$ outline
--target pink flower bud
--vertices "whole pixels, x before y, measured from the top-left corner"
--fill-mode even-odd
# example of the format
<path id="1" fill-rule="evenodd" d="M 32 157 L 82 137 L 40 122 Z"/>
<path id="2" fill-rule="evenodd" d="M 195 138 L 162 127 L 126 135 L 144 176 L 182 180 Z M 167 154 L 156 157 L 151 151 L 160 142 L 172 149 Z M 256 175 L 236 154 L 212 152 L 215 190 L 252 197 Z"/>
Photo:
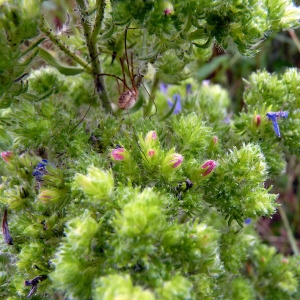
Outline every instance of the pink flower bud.
<path id="1" fill-rule="evenodd" d="M 155 150 L 152 149 L 148 151 L 148 155 L 149 157 L 153 157 L 155 154 Z"/>
<path id="2" fill-rule="evenodd" d="M 216 163 L 214 160 L 209 160 L 205 162 L 201 167 L 203 169 L 205 169 L 203 173 L 202 172 L 202 176 L 206 176 L 210 174 L 215 168 L 217 164 Z"/>
<path id="3" fill-rule="evenodd" d="M 149 132 L 148 132 L 145 138 L 146 143 L 147 142 L 156 141 L 157 137 L 157 135 L 155 131 L 151 131 Z"/>
<path id="4" fill-rule="evenodd" d="M 261 122 L 261 118 L 260 115 L 255 115 L 253 119 L 254 126 L 255 124 L 256 126 L 257 128 L 259 126 Z"/>
<path id="5" fill-rule="evenodd" d="M 183 156 L 179 154 L 175 153 L 175 155 L 174 153 L 169 161 L 169 164 L 173 167 L 171 168 L 176 168 L 181 165 L 181 164 L 183 161 Z"/>
<path id="6" fill-rule="evenodd" d="M 215 146 L 218 142 L 218 138 L 219 137 L 215 136 L 213 138 L 213 143 Z"/>
<path id="7" fill-rule="evenodd" d="M 282 261 L 282 263 L 286 264 L 290 261 L 286 258 L 283 258 Z"/>
<path id="8" fill-rule="evenodd" d="M 125 156 L 125 149 L 123 148 L 116 148 L 112 150 L 111 155 L 112 159 L 117 161 L 121 161 L 124 160 Z"/>
<path id="9" fill-rule="evenodd" d="M 9 151 L 5 151 L 1 153 L 1 156 L 3 160 L 7 163 L 11 163 L 10 162 L 14 154 L 12 153 L 14 152 Z"/>
<path id="10" fill-rule="evenodd" d="M 164 4 L 164 14 L 165 16 L 169 16 L 169 15 L 173 14 L 174 9 L 172 3 L 168 2 L 170 1 L 165 1 Z"/>

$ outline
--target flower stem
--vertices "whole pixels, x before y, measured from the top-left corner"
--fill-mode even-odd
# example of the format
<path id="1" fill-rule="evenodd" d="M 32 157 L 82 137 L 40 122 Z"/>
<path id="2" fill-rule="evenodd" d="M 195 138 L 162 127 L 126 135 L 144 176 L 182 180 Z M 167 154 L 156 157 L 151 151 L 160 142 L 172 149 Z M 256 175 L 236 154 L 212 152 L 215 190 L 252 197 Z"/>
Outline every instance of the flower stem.
<path id="1" fill-rule="evenodd" d="M 287 217 L 283 208 L 281 207 L 283 206 L 279 206 L 278 209 L 279 212 L 285 228 L 287 232 L 288 239 L 292 249 L 295 255 L 299 255 L 299 251 L 295 239 L 288 221 Z"/>

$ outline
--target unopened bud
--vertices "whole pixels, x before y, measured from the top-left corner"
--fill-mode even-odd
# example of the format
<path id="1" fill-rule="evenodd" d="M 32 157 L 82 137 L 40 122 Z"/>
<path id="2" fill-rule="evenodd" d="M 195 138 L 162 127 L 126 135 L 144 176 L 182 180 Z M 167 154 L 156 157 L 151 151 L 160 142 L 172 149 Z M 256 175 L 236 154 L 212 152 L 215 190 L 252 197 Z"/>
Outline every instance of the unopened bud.
<path id="1" fill-rule="evenodd" d="M 215 146 L 218 142 L 218 138 L 219 137 L 215 136 L 213 138 L 213 143 Z"/>
<path id="2" fill-rule="evenodd" d="M 9 151 L 5 151 L 1 153 L 1 156 L 3 160 L 7 163 L 11 163 L 10 162 L 14 155 L 13 152 Z"/>
<path id="3" fill-rule="evenodd" d="M 155 131 L 152 131 L 148 132 L 145 138 L 145 142 L 147 143 L 152 141 L 156 141 L 157 137 L 157 135 Z"/>
<path id="4" fill-rule="evenodd" d="M 217 165 L 215 161 L 213 160 L 209 160 L 205 162 L 201 167 L 203 170 L 204 168 L 202 175 L 202 176 L 206 176 L 210 174 L 215 168 Z"/>
<path id="5" fill-rule="evenodd" d="M 286 258 L 283 258 L 282 261 L 282 263 L 286 264 L 290 261 Z"/>
<path id="6" fill-rule="evenodd" d="M 173 154 L 172 154 L 168 161 L 168 163 L 171 167 L 175 169 L 176 168 L 180 166 L 183 161 L 183 156 L 179 154 L 175 153 Z"/>
<path id="7" fill-rule="evenodd" d="M 261 118 L 260 115 L 255 115 L 253 119 L 253 124 L 256 125 L 257 128 L 259 126 L 261 122 Z"/>
<path id="8" fill-rule="evenodd" d="M 149 157 L 153 157 L 155 154 L 155 150 L 152 149 L 148 151 L 148 155 Z"/>
<path id="9" fill-rule="evenodd" d="M 173 6 L 170 2 L 166 1 L 164 3 L 164 14 L 165 16 L 169 16 L 169 15 L 173 14 L 174 10 Z"/>
<path id="10" fill-rule="evenodd" d="M 118 161 L 123 161 L 125 157 L 125 149 L 123 148 L 116 148 L 112 150 L 111 155 L 112 159 Z"/>
<path id="11" fill-rule="evenodd" d="M 60 199 L 60 194 L 59 190 L 55 189 L 42 189 L 38 196 L 38 199 L 44 203 L 47 203 L 51 201 L 56 201 Z"/>

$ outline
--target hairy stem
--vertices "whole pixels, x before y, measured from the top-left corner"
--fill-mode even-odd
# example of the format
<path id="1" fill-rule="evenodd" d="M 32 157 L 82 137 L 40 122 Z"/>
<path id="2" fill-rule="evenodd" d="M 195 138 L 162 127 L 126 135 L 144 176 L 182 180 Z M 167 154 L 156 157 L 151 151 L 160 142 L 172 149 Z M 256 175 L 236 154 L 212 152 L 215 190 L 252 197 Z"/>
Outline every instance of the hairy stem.
<path id="1" fill-rule="evenodd" d="M 99 76 L 100 73 L 103 73 L 102 70 L 99 58 L 99 53 L 97 53 L 97 43 L 96 39 L 100 29 L 104 13 L 105 1 L 103 0 L 97 0 L 97 4 L 98 8 L 94 26 L 92 32 L 89 24 L 84 17 L 81 17 L 81 22 L 84 32 L 91 62 L 92 72 L 91 73 L 94 79 L 95 86 L 97 93 L 98 98 L 102 104 L 104 109 L 106 113 L 111 113 L 111 106 L 107 90 L 103 76 Z M 82 12 L 87 11 L 87 6 L 85 0 L 76 0 L 78 6 Z"/>

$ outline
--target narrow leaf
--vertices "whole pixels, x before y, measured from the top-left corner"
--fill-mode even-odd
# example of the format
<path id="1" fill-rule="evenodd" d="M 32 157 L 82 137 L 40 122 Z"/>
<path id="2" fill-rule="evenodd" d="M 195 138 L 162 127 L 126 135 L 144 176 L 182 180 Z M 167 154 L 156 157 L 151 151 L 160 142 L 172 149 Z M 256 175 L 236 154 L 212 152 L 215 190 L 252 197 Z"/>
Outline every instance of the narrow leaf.
<path id="1" fill-rule="evenodd" d="M 77 75 L 83 72 L 84 70 L 84 68 L 71 67 L 65 66 L 59 63 L 49 52 L 44 49 L 40 47 L 39 48 L 39 53 L 40 57 L 44 59 L 49 65 L 53 66 L 58 69 L 59 72 L 64 75 L 70 76 Z"/>

